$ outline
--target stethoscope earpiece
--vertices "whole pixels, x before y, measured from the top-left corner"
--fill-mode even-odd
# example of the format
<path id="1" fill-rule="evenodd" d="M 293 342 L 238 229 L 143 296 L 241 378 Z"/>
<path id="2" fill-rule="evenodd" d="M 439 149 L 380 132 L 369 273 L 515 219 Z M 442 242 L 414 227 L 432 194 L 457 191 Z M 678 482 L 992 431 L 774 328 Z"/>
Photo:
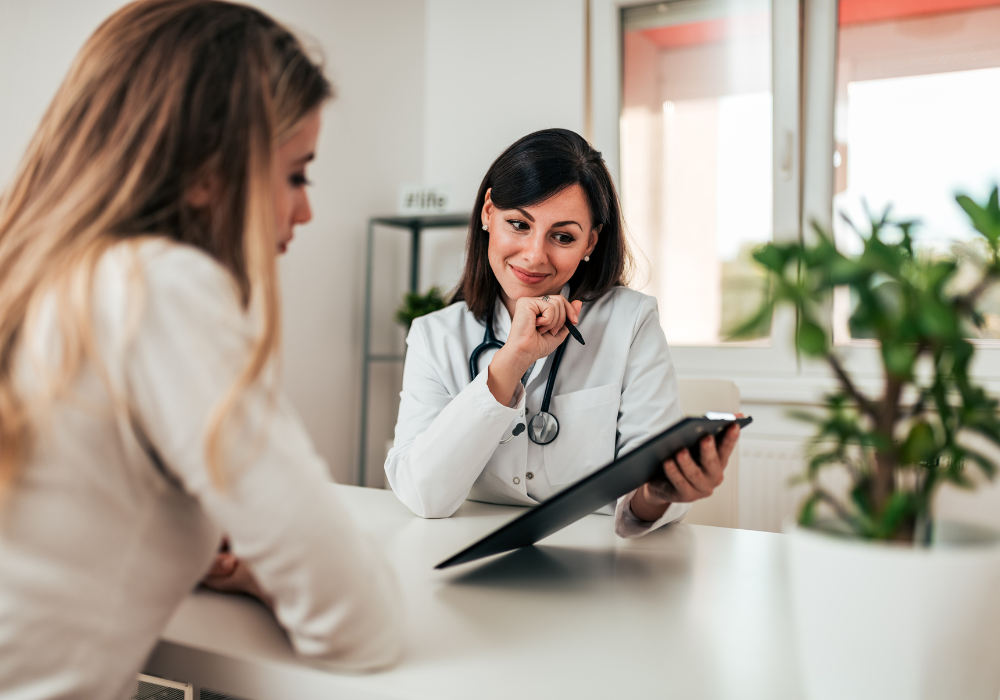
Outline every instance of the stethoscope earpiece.
<path id="1" fill-rule="evenodd" d="M 513 428 L 511 436 L 501 440 L 499 444 L 505 444 L 509 442 L 522 433 L 525 429 L 524 423 L 519 423 Z"/>

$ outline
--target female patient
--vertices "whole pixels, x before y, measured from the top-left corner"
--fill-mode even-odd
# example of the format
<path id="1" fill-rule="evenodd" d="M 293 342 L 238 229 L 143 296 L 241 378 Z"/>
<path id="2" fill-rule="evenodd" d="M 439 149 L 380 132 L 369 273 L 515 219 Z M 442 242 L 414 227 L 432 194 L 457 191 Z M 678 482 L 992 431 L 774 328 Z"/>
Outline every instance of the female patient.
<path id="1" fill-rule="evenodd" d="M 108 19 L 87 42 L 60 88 L 0 202 L 0 692 L 21 698 L 120 697 L 152 648 L 174 609 L 204 574 L 226 532 L 234 554 L 250 567 L 298 651 L 351 668 L 375 668 L 392 662 L 399 652 L 398 599 L 390 572 L 365 544 L 326 486 L 325 467 L 277 386 L 275 364 L 279 332 L 276 256 L 311 214 L 304 190 L 306 164 L 312 159 L 329 84 L 291 33 L 250 7 L 201 0 L 156 0 L 129 5 Z"/>

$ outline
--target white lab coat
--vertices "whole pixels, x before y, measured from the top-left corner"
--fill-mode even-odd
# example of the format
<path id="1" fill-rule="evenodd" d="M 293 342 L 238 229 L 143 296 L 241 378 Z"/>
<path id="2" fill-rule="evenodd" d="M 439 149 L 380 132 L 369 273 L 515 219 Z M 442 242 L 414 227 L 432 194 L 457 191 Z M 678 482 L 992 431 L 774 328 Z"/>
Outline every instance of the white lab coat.
<path id="1" fill-rule="evenodd" d="M 500 405 L 487 388 L 488 365 L 495 351 L 482 353 L 476 380 L 469 381 L 469 356 L 483 342 L 485 329 L 462 302 L 414 320 L 407 339 L 408 347 L 394 444 L 384 465 L 389 484 L 401 501 L 422 518 L 450 517 L 466 499 L 502 504 L 534 505 L 661 432 L 682 418 L 676 374 L 659 320 L 655 298 L 618 286 L 597 300 L 583 304 L 578 327 L 587 345 L 570 340 L 557 375 L 549 411 L 559 419 L 560 431 L 556 439 L 545 447 L 531 442 L 526 431 L 501 445 L 519 422 L 525 422 L 540 409 L 553 356 L 536 361 L 524 390 L 517 390 L 510 406 Z M 629 508 L 632 492 L 620 499 L 615 509 L 616 533 L 631 538 L 681 518 L 691 506 L 673 503 L 656 523 L 638 521 Z M 494 308 L 494 331 L 502 343 L 510 332 L 511 317 L 499 299 Z"/>

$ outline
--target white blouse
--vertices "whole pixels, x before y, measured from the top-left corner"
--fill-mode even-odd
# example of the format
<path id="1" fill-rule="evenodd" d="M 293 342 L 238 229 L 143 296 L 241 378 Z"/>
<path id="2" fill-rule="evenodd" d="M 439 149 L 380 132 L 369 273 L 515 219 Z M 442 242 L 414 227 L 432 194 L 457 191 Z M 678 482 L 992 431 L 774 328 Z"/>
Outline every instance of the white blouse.
<path id="1" fill-rule="evenodd" d="M 464 301 L 415 320 L 410 330 L 394 444 L 384 465 L 389 483 L 401 501 L 420 517 L 438 518 L 452 515 L 466 498 L 484 502 L 532 506 L 631 450 L 683 418 L 676 375 L 653 297 L 619 286 L 592 302 L 584 302 L 578 327 L 587 344 L 582 346 L 571 338 L 555 380 L 550 410 L 561 426 L 555 441 L 543 446 L 530 442 L 526 430 L 503 444 L 518 423 L 524 423 L 540 410 L 553 355 L 534 363 L 524 390 L 516 393 L 509 407 L 498 403 L 487 387 L 487 368 L 495 350 L 482 354 L 476 379 L 469 379 L 469 357 L 484 338 L 485 326 L 474 318 Z M 631 493 L 620 499 L 615 510 L 617 534 L 629 538 L 682 518 L 690 504 L 671 504 L 660 519 L 652 523 L 640 521 L 630 512 Z M 511 317 L 499 299 L 494 308 L 494 332 L 502 343 L 510 331 Z"/>
<path id="2" fill-rule="evenodd" d="M 276 615 L 297 650 L 350 670 L 385 666 L 397 659 L 401 644 L 400 598 L 391 571 L 356 529 L 329 489 L 327 469 L 289 403 L 279 395 L 275 404 L 261 387 L 250 397 L 234 443 L 235 464 L 223 489 L 212 486 L 205 462 L 205 431 L 209 416 L 246 363 L 255 328 L 240 306 L 231 276 L 207 254 L 186 246 L 151 240 L 138 246 L 117 245 L 100 260 L 93 292 L 93 328 L 98 351 L 113 394 L 92 365 L 84 364 L 71 396 L 60 397 L 37 425 L 34 449 L 0 508 L 0 696 L 16 698 L 122 698 L 179 603 L 196 585 L 214 558 L 224 531 L 235 554 L 249 564 L 263 589 L 274 597 Z M 39 386 L 38 364 L 57 361 L 61 338 L 51 302 L 16 366 L 26 394 Z"/>

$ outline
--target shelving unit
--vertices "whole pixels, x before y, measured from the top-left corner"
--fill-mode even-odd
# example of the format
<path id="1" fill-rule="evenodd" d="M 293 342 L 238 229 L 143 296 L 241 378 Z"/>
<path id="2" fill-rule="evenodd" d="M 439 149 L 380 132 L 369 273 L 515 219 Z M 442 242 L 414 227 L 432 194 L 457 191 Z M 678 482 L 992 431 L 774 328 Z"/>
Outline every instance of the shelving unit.
<path id="1" fill-rule="evenodd" d="M 414 293 L 419 291 L 421 235 L 425 229 L 442 228 L 466 228 L 470 222 L 470 213 L 426 216 L 392 216 L 374 217 L 369 220 L 367 235 L 365 297 L 362 376 L 360 436 L 357 484 L 363 486 L 366 480 L 370 367 L 373 362 L 386 363 L 403 361 L 405 356 L 392 354 L 372 354 L 371 349 L 372 320 L 371 316 L 374 257 L 374 238 L 375 228 L 380 226 L 410 233 L 410 261 L 409 290 Z"/>

